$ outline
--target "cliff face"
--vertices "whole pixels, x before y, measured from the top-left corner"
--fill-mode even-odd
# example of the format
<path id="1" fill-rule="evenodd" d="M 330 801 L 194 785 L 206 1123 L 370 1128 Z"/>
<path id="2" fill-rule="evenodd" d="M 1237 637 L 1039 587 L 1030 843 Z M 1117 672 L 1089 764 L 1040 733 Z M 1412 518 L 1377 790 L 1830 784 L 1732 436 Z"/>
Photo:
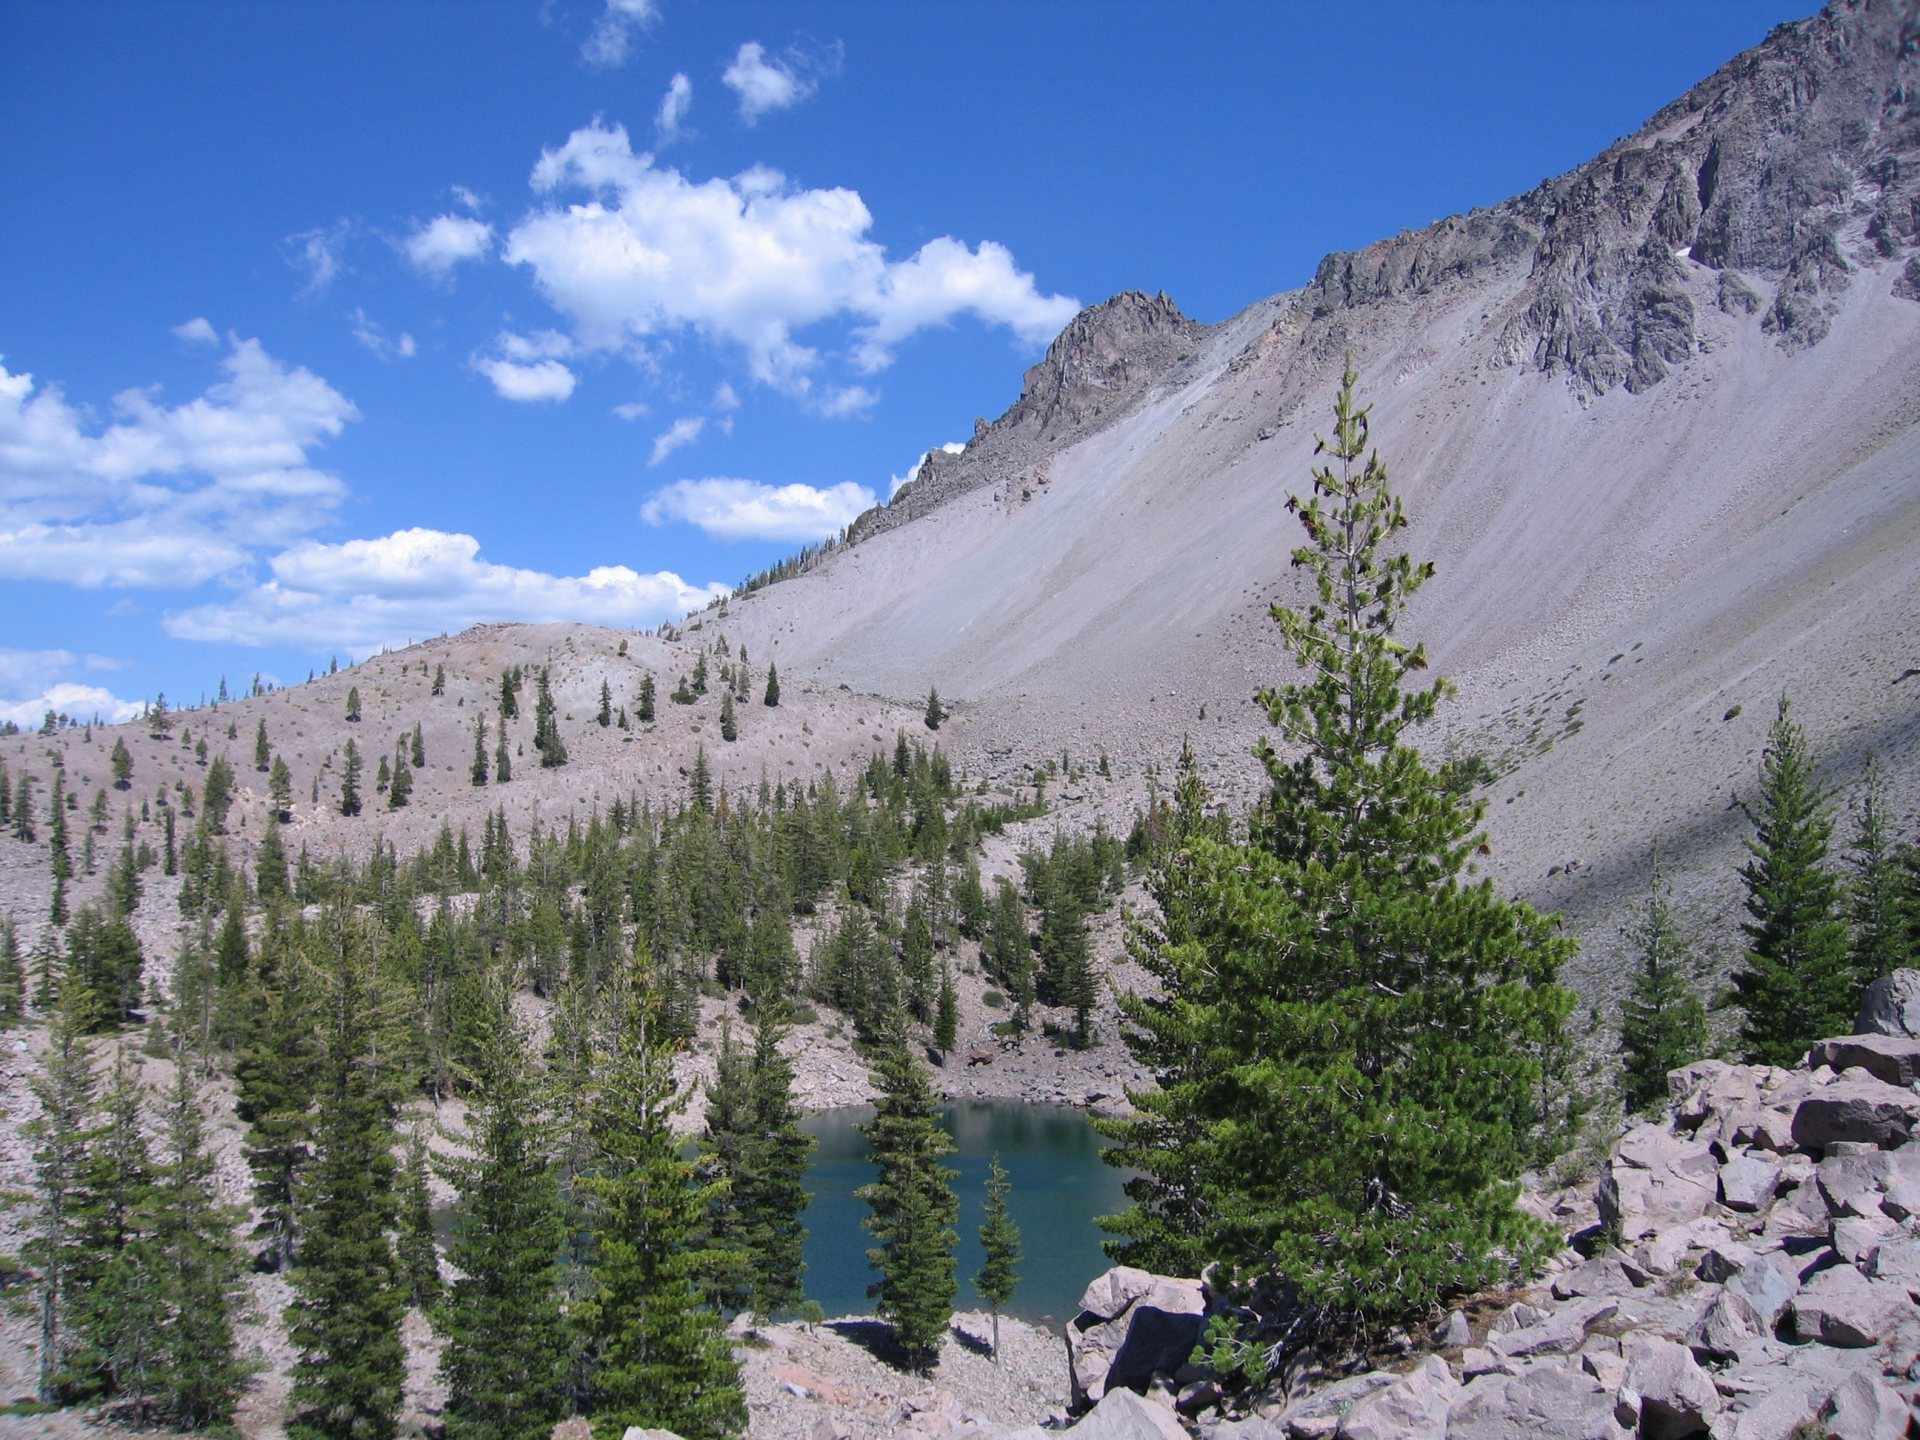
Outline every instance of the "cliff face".
<path id="1" fill-rule="evenodd" d="M 1778 28 L 1763 45 L 1738 57 L 1593 161 L 1510 202 L 1324 260 L 1299 305 L 1313 321 L 1423 295 L 1515 266 L 1528 267 L 1523 303 L 1499 336 L 1491 362 L 1566 376 L 1584 401 L 1623 386 L 1635 394 L 1657 384 L 1699 350 L 1704 335 L 1682 269 L 1689 259 L 1724 273 L 1715 305 L 1749 312 L 1765 304 L 1764 328 L 1785 349 L 1819 343 L 1856 268 L 1908 253 L 1920 237 L 1920 89 L 1914 57 L 1920 46 L 1920 7 L 1911 0 L 1844 0 L 1811 19 Z"/>

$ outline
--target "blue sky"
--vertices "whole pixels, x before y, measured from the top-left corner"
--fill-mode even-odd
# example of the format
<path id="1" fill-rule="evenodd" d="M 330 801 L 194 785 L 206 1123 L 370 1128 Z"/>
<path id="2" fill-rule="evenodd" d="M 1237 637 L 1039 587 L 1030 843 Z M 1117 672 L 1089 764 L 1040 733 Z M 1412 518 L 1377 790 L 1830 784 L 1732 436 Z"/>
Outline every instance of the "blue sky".
<path id="1" fill-rule="evenodd" d="M 35 724 L 46 707 L 121 719 L 160 691 L 176 704 L 308 671 L 481 621 L 566 619 L 643 628 L 673 617 L 883 498 L 928 447 L 961 439 L 1016 398 L 1021 374 L 1075 309 L 1127 288 L 1161 290 L 1208 322 L 1309 278 L 1320 256 L 1521 191 L 1582 161 L 1805 6 L 1770 0 L 1458 3 L 750 3 L 746 0 L 381 0 L 23 4 L 0 16 L 0 578 L 0 717 Z"/>

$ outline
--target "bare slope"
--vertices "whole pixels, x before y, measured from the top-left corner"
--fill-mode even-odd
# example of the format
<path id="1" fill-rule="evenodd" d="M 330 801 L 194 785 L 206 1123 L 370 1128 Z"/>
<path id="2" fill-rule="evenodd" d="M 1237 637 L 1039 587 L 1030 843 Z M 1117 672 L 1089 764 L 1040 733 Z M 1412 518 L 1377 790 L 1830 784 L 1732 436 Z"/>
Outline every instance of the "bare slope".
<path id="1" fill-rule="evenodd" d="M 1069 750 L 1164 762 L 1187 730 L 1235 776 L 1260 718 L 1247 697 L 1282 669 L 1264 604 L 1294 594 L 1285 559 L 1299 538 L 1281 502 L 1304 485 L 1343 351 L 1352 350 L 1381 442 L 1415 520 L 1410 544 L 1441 566 L 1410 626 L 1464 691 L 1437 743 L 1481 747 L 1513 770 L 1491 796 L 1496 859 L 1506 880 L 1570 911 L 1591 939 L 1610 933 L 1655 834 L 1692 869 L 1682 886 L 1724 919 L 1735 836 L 1729 791 L 1749 781 L 1776 697 L 1787 690 L 1841 782 L 1871 746 L 1891 768 L 1900 813 L 1914 813 L 1920 681 L 1893 682 L 1920 654 L 1920 259 L 1920 89 L 1916 5 L 1848 4 L 1777 32 L 1591 163 L 1518 199 L 1324 262 L 1313 283 L 1207 331 L 1139 295 L 1088 312 L 1029 376 L 1021 403 L 903 495 L 911 522 L 862 526 L 866 537 L 811 573 L 730 604 L 725 628 L 796 671 L 905 700 L 937 685 L 962 705 L 981 755 L 1026 762 Z M 1035 424 L 1073 394 L 1071 425 Z M 1143 347 L 1131 370 L 1115 362 L 1115 340 Z"/>

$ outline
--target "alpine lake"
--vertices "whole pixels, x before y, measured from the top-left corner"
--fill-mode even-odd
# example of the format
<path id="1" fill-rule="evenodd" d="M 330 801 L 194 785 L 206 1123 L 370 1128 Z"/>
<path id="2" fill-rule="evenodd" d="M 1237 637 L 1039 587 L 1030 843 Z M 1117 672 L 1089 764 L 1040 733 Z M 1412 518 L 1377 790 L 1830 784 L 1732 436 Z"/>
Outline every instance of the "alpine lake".
<path id="1" fill-rule="evenodd" d="M 971 1281 L 984 1260 L 979 1239 L 990 1160 L 997 1153 L 1012 1185 L 1008 1207 L 1022 1234 L 1018 1289 L 1003 1313 L 1059 1329 L 1078 1312 L 1078 1301 L 1089 1283 L 1110 1266 L 1094 1217 L 1118 1213 L 1127 1203 L 1122 1188 L 1127 1175 L 1100 1160 L 1106 1142 L 1094 1130 L 1085 1111 L 1070 1107 L 1002 1102 L 964 1102 L 941 1107 L 938 1120 L 956 1146 L 943 1163 L 959 1173 L 952 1183 L 959 1201 L 956 1310 L 985 1309 Z M 805 1293 L 830 1317 L 872 1314 L 866 1287 L 876 1278 L 865 1255 L 873 1241 L 861 1223 L 870 1211 L 854 1192 L 877 1177 L 865 1137 L 856 1128 L 874 1115 L 871 1106 L 820 1112 L 803 1118 L 802 1127 L 817 1141 L 808 1187 Z"/>

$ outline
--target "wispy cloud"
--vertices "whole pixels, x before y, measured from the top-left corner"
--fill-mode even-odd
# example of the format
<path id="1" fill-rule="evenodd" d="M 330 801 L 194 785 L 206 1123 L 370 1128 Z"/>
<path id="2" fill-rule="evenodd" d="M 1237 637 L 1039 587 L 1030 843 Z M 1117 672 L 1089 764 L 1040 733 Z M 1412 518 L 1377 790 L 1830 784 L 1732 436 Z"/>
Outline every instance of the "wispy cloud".
<path id="1" fill-rule="evenodd" d="M 877 502 L 870 489 L 847 481 L 824 489 L 800 483 L 778 486 L 741 478 L 712 477 L 676 481 L 654 494 L 641 509 L 642 519 L 655 526 L 678 521 L 692 524 L 714 537 L 725 540 L 759 539 L 806 542 L 832 537 Z"/>
<path id="2" fill-rule="evenodd" d="M 605 6 L 581 51 L 583 61 L 594 68 L 613 69 L 625 64 L 636 38 L 657 23 L 660 17 L 660 10 L 656 0 L 605 0 Z"/>
<path id="3" fill-rule="evenodd" d="M 529 336 L 503 331 L 495 340 L 492 353 L 477 354 L 470 359 L 471 367 L 488 378 L 501 398 L 528 403 L 560 403 L 571 397 L 578 378 L 562 360 L 574 353 L 573 341 L 555 331 L 546 331 Z"/>
<path id="4" fill-rule="evenodd" d="M 684 73 L 676 73 L 672 77 L 656 111 L 655 123 L 656 143 L 662 147 L 673 143 L 681 137 L 684 122 L 692 103 L 692 83 Z"/>
<path id="5" fill-rule="evenodd" d="M 343 269 L 345 249 L 353 229 L 350 221 L 342 219 L 329 226 L 316 228 L 287 237 L 282 243 L 282 250 L 289 264 L 306 276 L 300 294 L 305 298 L 317 298 L 326 292 Z"/>
<path id="6" fill-rule="evenodd" d="M 484 257 L 492 248 L 493 226 L 470 216 L 443 214 L 420 226 L 401 245 L 403 253 L 416 269 L 436 279 L 445 280 L 460 262 Z"/>
<path id="7" fill-rule="evenodd" d="M 363 309 L 356 307 L 348 318 L 351 332 L 356 340 L 372 353 L 383 360 L 412 358 L 416 354 L 417 345 L 411 334 L 403 331 L 396 337 L 389 337 L 382 326 L 368 316 Z"/>
<path id="8" fill-rule="evenodd" d="M 673 422 L 669 429 L 655 437 L 649 461 L 649 466 L 657 466 L 676 451 L 695 442 L 701 436 L 706 424 L 705 416 L 683 416 Z"/>
<path id="9" fill-rule="evenodd" d="M 765 115 L 797 105 L 815 93 L 822 77 L 839 73 L 843 51 L 838 44 L 823 48 L 791 47 L 782 55 L 770 56 L 760 41 L 743 42 L 721 80 L 736 95 L 742 122 L 752 125 Z"/>

